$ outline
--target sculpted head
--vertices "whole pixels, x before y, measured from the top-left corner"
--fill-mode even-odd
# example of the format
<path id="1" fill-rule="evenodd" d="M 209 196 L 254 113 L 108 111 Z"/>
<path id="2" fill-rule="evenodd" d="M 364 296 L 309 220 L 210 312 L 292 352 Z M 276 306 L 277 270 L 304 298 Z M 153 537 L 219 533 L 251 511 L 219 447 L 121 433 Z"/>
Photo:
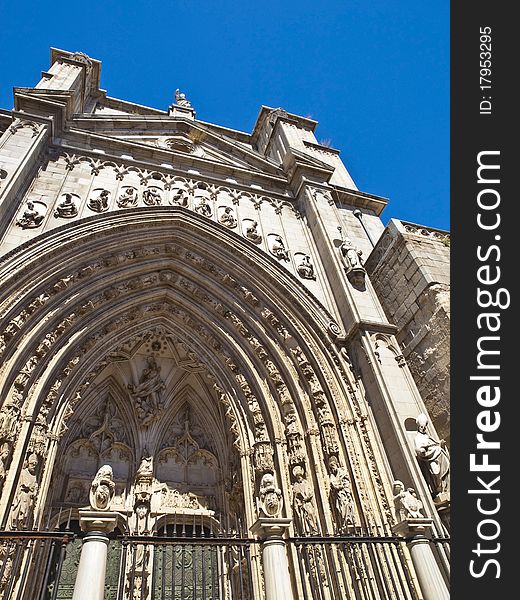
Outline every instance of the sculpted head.
<path id="1" fill-rule="evenodd" d="M 421 413 L 417 416 L 416 421 L 417 427 L 419 432 L 425 432 L 428 422 L 428 417 L 423 413 Z"/>

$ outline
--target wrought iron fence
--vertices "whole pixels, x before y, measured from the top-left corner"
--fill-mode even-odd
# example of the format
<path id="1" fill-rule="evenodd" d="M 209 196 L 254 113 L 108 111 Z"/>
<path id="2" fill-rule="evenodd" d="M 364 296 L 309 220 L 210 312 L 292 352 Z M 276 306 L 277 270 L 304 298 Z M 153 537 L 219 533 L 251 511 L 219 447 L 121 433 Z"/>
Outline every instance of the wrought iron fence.
<path id="1" fill-rule="evenodd" d="M 157 535 L 114 535 L 109 545 L 105 592 L 105 600 L 254 600 L 262 597 L 260 543 L 237 530 L 212 529 L 203 525 L 188 525 L 166 524 Z M 296 597 L 308 600 L 416 600 L 418 596 L 402 541 L 396 537 L 357 531 L 354 535 L 297 537 L 286 539 L 296 587 Z M 68 531 L 46 531 L 0 532 L 0 600 L 71 600 L 81 548 L 81 534 Z M 446 555 L 450 540 L 444 538 L 432 540 L 434 549 Z"/>

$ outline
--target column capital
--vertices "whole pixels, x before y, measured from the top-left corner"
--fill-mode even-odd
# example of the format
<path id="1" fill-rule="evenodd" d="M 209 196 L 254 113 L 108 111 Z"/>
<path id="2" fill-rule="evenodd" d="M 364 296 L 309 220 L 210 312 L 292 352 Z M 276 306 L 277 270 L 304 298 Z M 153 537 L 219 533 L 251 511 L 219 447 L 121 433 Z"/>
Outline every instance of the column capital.
<path id="1" fill-rule="evenodd" d="M 250 527 L 250 531 L 255 535 L 262 540 L 273 538 L 278 538 L 282 539 L 284 534 L 288 529 L 292 521 L 292 518 L 281 518 L 261 517 Z"/>
<path id="2" fill-rule="evenodd" d="M 97 532 L 105 534 L 111 533 L 115 528 L 117 523 L 118 513 L 111 511 L 95 511 L 91 509 L 79 509 L 79 521 L 82 532 Z"/>
<path id="3" fill-rule="evenodd" d="M 433 520 L 429 518 L 423 518 L 421 519 L 409 519 L 401 521 L 392 527 L 392 532 L 400 537 L 404 538 L 407 541 L 411 541 L 416 538 L 427 538 L 429 535 L 433 524 Z"/>

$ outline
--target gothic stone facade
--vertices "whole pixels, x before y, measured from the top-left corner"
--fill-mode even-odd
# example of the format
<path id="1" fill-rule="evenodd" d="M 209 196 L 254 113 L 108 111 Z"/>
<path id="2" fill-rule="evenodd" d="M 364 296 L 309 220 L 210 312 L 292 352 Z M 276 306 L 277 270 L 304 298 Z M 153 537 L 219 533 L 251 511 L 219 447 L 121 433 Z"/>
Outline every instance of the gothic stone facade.
<path id="1" fill-rule="evenodd" d="M 96 503 L 100 466 L 110 465 L 106 498 L 121 534 L 155 535 L 176 523 L 199 522 L 210 535 L 224 525 L 258 540 L 237 571 L 218 572 L 232 580 L 221 597 L 282 598 L 276 584 L 282 582 L 284 598 L 446 598 L 447 560 L 442 546 L 424 538 L 427 550 L 405 543 L 405 534 L 418 524 L 435 539 L 447 534 L 438 509 L 449 510 L 449 492 L 434 490 L 417 457 L 417 436 L 437 437 L 431 423 L 418 433 L 415 418 L 427 410 L 396 337 L 399 330 L 389 319 L 377 295 L 384 278 L 368 274 L 364 263 L 384 229 L 379 217 L 387 201 L 357 189 L 337 151 L 316 143 L 314 120 L 262 106 L 253 132 L 245 133 L 198 120 L 187 97 L 177 90 L 175 101 L 165 112 L 109 97 L 99 86 L 101 63 L 82 54 L 51 49 L 51 67 L 35 87 L 14 89 L 14 110 L 0 112 L 0 357 L 0 520 L 4 531 L 65 527 L 81 519 L 81 510 Z M 1 585 L 28 598 L 38 597 L 30 590 L 45 564 L 16 555 L 3 543 L 0 553 L 4 566 Z M 122 568 L 135 582 L 138 561 L 144 577 L 152 577 L 138 545 L 132 566 Z M 362 536 L 380 536 L 392 544 L 361 544 Z M 409 493 L 396 494 L 395 480 L 414 491 L 415 506 Z M 322 546 L 297 546 L 305 536 L 322 540 Z M 349 552 L 339 543 L 347 536 L 357 543 Z M 140 598 L 152 598 L 151 586 L 140 588 Z M 247 571 L 248 591 L 236 592 Z M 137 597 L 124 586 L 117 597 Z"/>

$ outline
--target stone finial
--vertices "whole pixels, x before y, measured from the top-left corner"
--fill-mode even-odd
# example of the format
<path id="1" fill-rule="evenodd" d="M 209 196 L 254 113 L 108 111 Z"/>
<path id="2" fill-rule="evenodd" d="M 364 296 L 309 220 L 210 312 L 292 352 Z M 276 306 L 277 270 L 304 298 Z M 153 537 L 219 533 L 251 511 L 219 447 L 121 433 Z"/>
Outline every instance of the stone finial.
<path id="1" fill-rule="evenodd" d="M 93 510 L 104 511 L 108 510 L 113 499 L 115 490 L 115 484 L 113 480 L 113 473 L 111 465 L 103 465 L 98 471 L 91 485 L 90 494 L 90 504 Z"/>

